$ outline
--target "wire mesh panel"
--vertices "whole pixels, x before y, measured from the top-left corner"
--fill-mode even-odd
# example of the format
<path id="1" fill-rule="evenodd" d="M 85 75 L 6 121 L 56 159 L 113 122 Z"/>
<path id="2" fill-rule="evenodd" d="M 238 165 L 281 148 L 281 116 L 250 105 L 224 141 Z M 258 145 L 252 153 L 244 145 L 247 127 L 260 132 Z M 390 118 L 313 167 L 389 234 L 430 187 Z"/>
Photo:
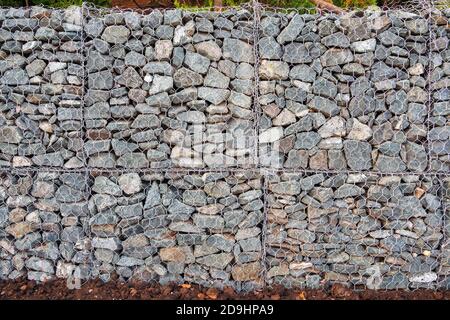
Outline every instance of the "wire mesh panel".
<path id="1" fill-rule="evenodd" d="M 344 173 L 334 174 L 312 174 L 306 175 L 285 173 L 271 176 L 268 183 L 268 197 L 267 260 L 268 266 L 267 281 L 269 285 L 280 284 L 290 287 L 300 287 L 317 288 L 330 283 L 345 283 L 354 288 L 383 289 L 438 288 L 438 276 L 443 238 L 443 212 L 441 198 L 442 189 L 439 179 L 415 175 L 391 175 L 381 176 L 369 173 L 351 174 Z"/>
<path id="2" fill-rule="evenodd" d="M 441 280 L 440 286 L 445 289 L 450 289 L 450 242 L 449 244 L 450 234 L 450 177 L 442 177 L 443 183 L 443 198 L 444 220 L 444 240 L 442 246 L 441 245 L 442 257 L 439 272 Z"/>
<path id="3" fill-rule="evenodd" d="M 115 273 L 122 279 L 183 283 L 188 282 L 211 286 L 223 287 L 227 285 L 246 290 L 262 286 L 262 244 L 261 233 L 263 218 L 262 181 L 259 173 L 248 172 L 242 173 L 223 172 L 205 173 L 132 173 L 114 174 L 97 172 L 91 175 L 91 196 L 89 200 L 91 240 L 94 251 L 94 265 L 102 279 L 107 280 Z"/>
<path id="4" fill-rule="evenodd" d="M 245 167 L 252 165 L 253 129 L 253 80 L 254 76 L 253 27 L 253 15 L 249 10 L 240 8 L 217 12 L 208 11 L 188 12 L 177 10 L 154 10 L 149 13 L 104 10 L 88 7 L 85 28 L 87 36 L 86 47 L 88 77 L 85 115 L 87 135 L 85 149 L 90 167 L 107 168 L 154 168 L 182 167 L 195 168 Z"/>
<path id="5" fill-rule="evenodd" d="M 260 160 L 262 166 L 322 170 L 370 170 L 386 172 L 421 172 L 427 169 L 427 152 L 424 145 L 427 135 L 426 119 L 428 98 L 426 83 L 428 61 L 427 46 L 429 31 L 427 19 L 421 15 L 399 10 L 370 12 L 350 12 L 340 16 L 333 14 L 300 14 L 294 10 L 286 13 L 267 8 L 261 14 L 260 38 L 258 45 L 260 60 L 259 70 L 260 84 L 259 88 L 262 113 L 259 125 Z"/>
<path id="6" fill-rule="evenodd" d="M 449 39 L 448 26 L 450 19 L 450 9 L 443 11 L 434 10 L 431 15 L 432 31 L 430 42 L 431 67 L 430 82 L 430 95 L 432 98 L 432 106 L 429 120 L 430 124 L 429 140 L 431 156 L 431 169 L 433 170 L 449 172 L 450 136 L 450 127 L 449 123 L 450 107 L 450 60 Z"/>
<path id="7" fill-rule="evenodd" d="M 88 222 L 89 215 L 87 186 L 84 173 L 64 173 L 41 170 L 37 172 L 20 172 L 0 171 L 0 279 L 15 279 L 21 277 L 26 277 L 30 280 L 45 281 L 56 277 L 84 279 L 90 278 L 92 270 L 91 263 L 92 259 L 91 255 Z"/>
<path id="8" fill-rule="evenodd" d="M 78 168 L 83 167 L 82 144 L 82 111 L 81 98 L 83 94 L 82 38 L 82 28 L 81 7 L 68 10 L 53 10 L 40 7 L 33 7 L 26 9 L 4 8 L 0 9 L 1 34 L 0 38 L 1 54 L 0 81 L 1 86 L 0 111 L 0 166 L 19 168 L 39 167 Z"/>
<path id="9" fill-rule="evenodd" d="M 263 6 L 255 1 L 235 8 L 187 10 L 158 10 L 138 11 L 98 8 L 89 4 L 65 10 L 34 7 L 24 9 L 0 8 L 0 173 L 0 279 L 25 277 L 40 281 L 60 277 L 77 287 L 86 279 L 189 283 L 218 287 L 231 286 L 241 291 L 281 284 L 288 287 L 317 288 L 339 282 L 356 289 L 447 289 L 450 269 L 449 230 L 449 42 L 448 27 L 450 12 L 446 4 L 414 0 L 402 7 L 349 10 L 341 14 L 312 9 L 282 9 Z"/>

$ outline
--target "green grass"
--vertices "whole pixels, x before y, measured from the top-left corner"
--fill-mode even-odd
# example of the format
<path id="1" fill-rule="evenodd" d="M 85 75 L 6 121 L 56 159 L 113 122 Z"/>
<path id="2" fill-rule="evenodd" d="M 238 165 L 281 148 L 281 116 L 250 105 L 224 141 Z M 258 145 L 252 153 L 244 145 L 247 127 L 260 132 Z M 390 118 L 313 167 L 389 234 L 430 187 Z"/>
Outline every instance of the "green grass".
<path id="1" fill-rule="evenodd" d="M 55 8 L 65 8 L 73 5 L 80 6 L 83 2 L 83 0 L 29 0 L 28 3 L 30 5 L 41 5 L 46 7 Z M 5 6 L 18 7 L 25 6 L 26 2 L 23 0 L 0 0 L 0 6 Z M 88 2 L 92 3 L 98 6 L 107 7 L 111 7 L 111 0 L 89 0 Z"/>

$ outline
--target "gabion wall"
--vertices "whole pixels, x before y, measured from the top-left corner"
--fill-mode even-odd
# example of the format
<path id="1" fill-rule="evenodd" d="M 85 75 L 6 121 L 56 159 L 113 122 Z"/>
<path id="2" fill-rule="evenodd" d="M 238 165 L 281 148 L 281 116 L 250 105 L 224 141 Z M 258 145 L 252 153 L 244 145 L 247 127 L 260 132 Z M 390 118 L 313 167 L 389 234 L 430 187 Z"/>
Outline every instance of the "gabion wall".
<path id="1" fill-rule="evenodd" d="M 218 287 L 228 285 L 243 290 L 279 284 L 289 287 L 319 288 L 338 281 L 354 288 L 387 289 L 448 288 L 450 268 L 449 230 L 450 178 L 450 67 L 449 28 L 450 10 L 440 11 L 428 6 L 417 12 L 404 10 L 349 12 L 342 15 L 270 9 L 254 3 L 217 12 L 205 10 L 194 12 L 175 10 L 140 12 L 84 7 L 59 10 L 41 8 L 0 9 L 0 279 L 26 278 L 41 281 L 57 277 L 81 282 L 96 277 L 108 282 L 116 273 L 120 279 L 183 283 L 189 282 Z"/>

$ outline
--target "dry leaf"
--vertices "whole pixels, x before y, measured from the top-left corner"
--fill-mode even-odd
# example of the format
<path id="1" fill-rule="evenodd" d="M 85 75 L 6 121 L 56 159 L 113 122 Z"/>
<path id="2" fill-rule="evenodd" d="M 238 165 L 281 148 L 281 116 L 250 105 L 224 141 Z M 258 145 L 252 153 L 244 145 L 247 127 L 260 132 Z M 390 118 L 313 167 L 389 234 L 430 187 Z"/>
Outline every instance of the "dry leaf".
<path id="1" fill-rule="evenodd" d="M 189 284 L 181 284 L 180 287 L 187 289 L 191 288 L 191 285 Z"/>
<path id="2" fill-rule="evenodd" d="M 218 295 L 218 290 L 215 288 L 209 288 L 206 292 L 206 293 L 209 298 L 214 300 L 217 299 Z"/>
<path id="3" fill-rule="evenodd" d="M 297 300 L 306 300 L 306 295 L 304 291 L 302 291 L 298 293 L 297 296 Z"/>

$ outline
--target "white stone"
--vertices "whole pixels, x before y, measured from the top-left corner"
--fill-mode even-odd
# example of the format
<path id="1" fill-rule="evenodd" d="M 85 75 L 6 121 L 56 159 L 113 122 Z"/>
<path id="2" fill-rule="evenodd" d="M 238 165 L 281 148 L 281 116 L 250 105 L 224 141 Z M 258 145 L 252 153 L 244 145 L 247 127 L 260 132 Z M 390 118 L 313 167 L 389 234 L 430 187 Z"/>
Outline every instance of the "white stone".
<path id="1" fill-rule="evenodd" d="M 372 135 L 372 129 L 368 126 L 360 122 L 356 119 L 354 119 L 353 122 L 353 126 L 347 137 L 348 139 L 365 141 L 365 140 L 369 139 Z"/>
<path id="2" fill-rule="evenodd" d="M 136 173 L 127 173 L 119 177 L 118 182 L 118 183 L 120 187 L 125 193 L 129 195 L 134 194 L 142 190 L 142 182 L 138 174 Z"/>
<path id="3" fill-rule="evenodd" d="M 433 272 L 427 272 L 419 274 L 418 274 L 409 278 L 410 281 L 412 282 L 427 283 L 432 282 L 437 280 L 437 274 Z"/>
<path id="4" fill-rule="evenodd" d="M 169 40 L 157 40 L 155 44 L 155 59 L 158 60 L 168 60 L 170 59 L 172 54 L 173 48 L 172 42 Z"/>
<path id="5" fill-rule="evenodd" d="M 273 125 L 276 126 L 283 126 L 294 123 L 296 122 L 296 118 L 294 114 L 292 112 L 285 108 L 286 109 L 283 109 L 273 121 Z"/>
<path id="6" fill-rule="evenodd" d="M 280 140 L 283 136 L 283 128 L 281 127 L 273 127 L 271 128 L 266 130 L 259 135 L 259 142 L 260 144 L 265 143 L 271 143 Z"/>
<path id="7" fill-rule="evenodd" d="M 355 42 L 351 44 L 351 48 L 354 52 L 359 53 L 364 53 L 368 52 L 375 51 L 376 45 L 376 39 L 367 39 L 369 40 L 359 41 Z"/>
<path id="8" fill-rule="evenodd" d="M 328 120 L 318 131 L 318 132 L 322 138 L 326 138 L 335 136 L 340 137 L 345 136 L 346 132 L 345 125 L 345 120 L 341 117 L 337 116 Z"/>

